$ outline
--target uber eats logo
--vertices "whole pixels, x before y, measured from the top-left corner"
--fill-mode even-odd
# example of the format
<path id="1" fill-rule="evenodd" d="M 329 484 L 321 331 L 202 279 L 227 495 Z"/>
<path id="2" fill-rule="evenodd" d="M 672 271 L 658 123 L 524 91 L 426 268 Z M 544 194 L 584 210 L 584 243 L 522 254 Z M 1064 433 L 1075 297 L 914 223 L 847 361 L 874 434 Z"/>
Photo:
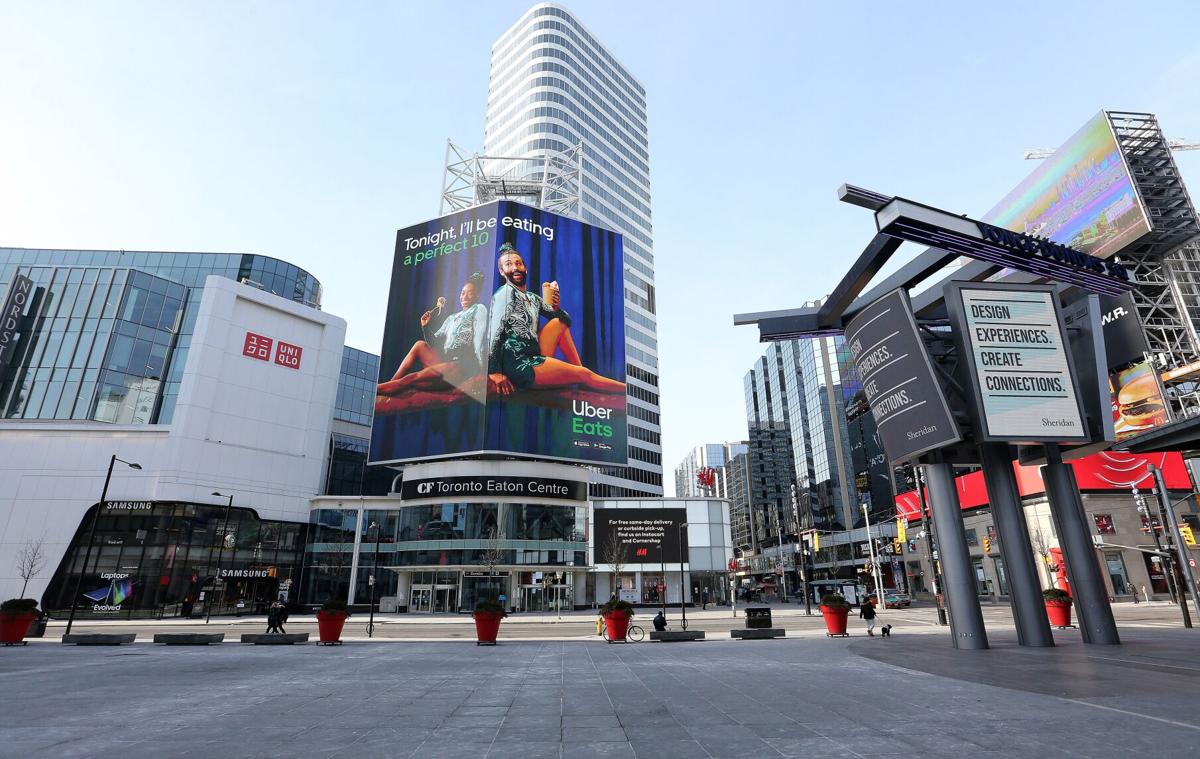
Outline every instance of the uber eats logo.
<path id="1" fill-rule="evenodd" d="M 609 438 L 613 436 L 612 426 L 600 420 L 611 420 L 613 409 L 594 405 L 585 400 L 572 400 L 572 410 L 575 416 L 572 420 L 572 433 L 577 434 L 590 435 Z"/>

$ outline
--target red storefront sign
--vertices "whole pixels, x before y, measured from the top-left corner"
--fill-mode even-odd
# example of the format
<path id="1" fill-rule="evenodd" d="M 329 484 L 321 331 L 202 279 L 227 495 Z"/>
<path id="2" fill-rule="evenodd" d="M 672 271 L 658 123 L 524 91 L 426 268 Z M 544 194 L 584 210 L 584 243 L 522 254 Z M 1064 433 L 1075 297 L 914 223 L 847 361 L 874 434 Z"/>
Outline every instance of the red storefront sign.
<path id="1" fill-rule="evenodd" d="M 243 355 L 265 361 L 269 360 L 273 343 L 272 338 L 247 331 L 243 348 Z"/>
<path id="2" fill-rule="evenodd" d="M 290 368 L 299 370 L 300 366 L 302 353 L 302 347 L 279 341 L 275 359 L 275 363 Z"/>
<path id="3" fill-rule="evenodd" d="M 281 341 L 276 342 L 273 338 L 251 332 L 246 332 L 242 355 L 267 362 L 271 360 L 273 346 L 275 347 L 274 356 L 274 363 L 279 365 L 298 370 L 301 364 L 303 349 L 299 346 Z"/>
<path id="4" fill-rule="evenodd" d="M 1081 492 L 1128 491 L 1135 486 L 1147 492 L 1155 485 L 1146 465 L 1151 464 L 1162 470 L 1167 490 L 1191 491 L 1192 484 L 1182 457 L 1178 452 L 1138 455 L 1109 451 L 1095 454 L 1071 463 Z M 989 501 L 982 471 L 978 471 L 955 478 L 961 508 L 965 510 L 987 505 Z M 1024 467 L 1013 462 L 1019 492 L 1023 497 L 1043 494 L 1045 490 L 1039 467 Z M 911 520 L 921 519 L 919 500 L 915 490 L 899 494 L 896 498 L 897 515 Z"/>

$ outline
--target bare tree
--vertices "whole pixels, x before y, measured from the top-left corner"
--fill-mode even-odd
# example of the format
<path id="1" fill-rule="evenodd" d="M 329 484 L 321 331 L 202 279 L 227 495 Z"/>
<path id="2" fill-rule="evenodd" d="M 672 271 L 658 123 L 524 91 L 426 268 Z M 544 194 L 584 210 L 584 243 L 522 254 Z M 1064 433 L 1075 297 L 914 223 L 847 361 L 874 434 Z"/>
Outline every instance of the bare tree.
<path id="1" fill-rule="evenodd" d="M 612 582 L 613 596 L 619 598 L 619 586 L 621 570 L 628 560 L 629 547 L 619 537 L 614 530 L 600 547 L 600 562 L 612 566 Z"/>
<path id="2" fill-rule="evenodd" d="M 38 576 L 45 564 L 46 558 L 44 544 L 45 539 L 44 535 L 35 540 L 31 540 L 24 545 L 18 554 L 16 563 L 19 576 L 23 578 L 24 582 L 20 595 L 23 599 L 29 581 Z"/>
<path id="3" fill-rule="evenodd" d="M 487 534 L 483 542 L 483 548 L 480 554 L 481 563 L 487 566 L 489 582 L 495 585 L 493 579 L 496 574 L 496 567 L 504 562 L 507 557 L 507 551 L 503 549 L 498 529 L 493 527 Z"/>

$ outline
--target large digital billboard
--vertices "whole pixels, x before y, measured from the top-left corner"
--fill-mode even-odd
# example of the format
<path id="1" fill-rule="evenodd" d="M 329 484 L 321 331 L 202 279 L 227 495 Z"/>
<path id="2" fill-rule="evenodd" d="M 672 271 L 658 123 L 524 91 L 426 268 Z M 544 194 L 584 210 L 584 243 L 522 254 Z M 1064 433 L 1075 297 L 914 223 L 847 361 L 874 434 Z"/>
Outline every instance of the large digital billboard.
<path id="1" fill-rule="evenodd" d="M 511 201 L 497 201 L 398 231 L 372 431 L 371 463 L 391 463 L 483 453 L 495 453 L 610 464 L 627 463 L 627 448 L 622 237 L 617 233 Z"/>
<path id="2" fill-rule="evenodd" d="M 1100 258 L 1111 256 L 1149 232 L 1151 227 L 1117 142 L 1107 114 L 1101 111 L 1069 139 L 984 217 L 984 221 L 1017 232 L 1043 237 Z"/>
<path id="3" fill-rule="evenodd" d="M 624 546 L 623 557 L 625 564 L 653 564 L 687 562 L 687 556 L 686 509 L 652 508 L 647 509 L 625 508 L 595 509 L 594 516 L 595 524 L 594 539 L 595 561 L 599 563 L 609 563 L 606 557 L 614 544 Z"/>

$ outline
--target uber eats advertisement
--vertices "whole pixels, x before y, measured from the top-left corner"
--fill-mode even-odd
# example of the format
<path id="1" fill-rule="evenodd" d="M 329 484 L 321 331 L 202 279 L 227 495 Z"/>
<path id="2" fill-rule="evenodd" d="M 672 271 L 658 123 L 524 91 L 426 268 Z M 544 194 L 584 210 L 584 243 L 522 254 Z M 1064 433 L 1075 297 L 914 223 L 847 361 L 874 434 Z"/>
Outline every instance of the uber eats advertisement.
<path id="1" fill-rule="evenodd" d="M 497 201 L 398 231 L 375 404 L 370 463 L 388 463 L 489 452 L 603 463 L 627 463 L 622 239 L 620 234 L 511 201 Z"/>

